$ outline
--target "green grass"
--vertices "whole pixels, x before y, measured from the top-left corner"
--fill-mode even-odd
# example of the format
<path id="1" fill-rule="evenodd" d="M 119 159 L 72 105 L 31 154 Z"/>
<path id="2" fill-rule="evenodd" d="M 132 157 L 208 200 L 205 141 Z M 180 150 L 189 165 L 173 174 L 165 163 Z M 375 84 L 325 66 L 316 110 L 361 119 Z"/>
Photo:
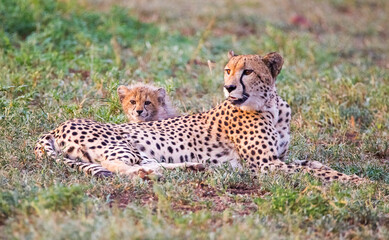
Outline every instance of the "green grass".
<path id="1" fill-rule="evenodd" d="M 151 239 L 205 239 L 272 239 L 340 238 L 345 239 L 387 239 L 389 235 L 389 136 L 389 70 L 387 28 L 389 4 L 382 0 L 356 1 L 322 1 L 267 4 L 258 4 L 254 1 L 197 1 L 190 4 L 175 0 L 161 1 L 100 1 L 4 0 L 0 6 L 0 144 L 0 239 L 114 239 L 118 238 Z M 222 101 L 222 69 L 227 60 L 227 52 L 231 48 L 237 53 L 265 53 L 278 50 L 285 58 L 285 66 L 277 80 L 279 93 L 292 107 L 292 138 L 289 159 L 316 160 L 347 174 L 357 174 L 375 181 L 362 186 L 335 183 L 325 185 L 311 176 L 276 173 L 254 179 L 246 172 L 231 170 L 226 166 L 200 173 L 170 170 L 159 183 L 117 176 L 108 180 L 97 180 L 47 159 L 36 161 L 32 150 L 38 136 L 68 119 L 83 117 L 111 123 L 122 123 L 127 120 L 121 111 L 116 91 L 119 85 L 140 81 L 153 83 L 167 89 L 174 103 L 181 112 L 200 112 Z M 305 17 L 309 25 L 293 22 L 296 14 Z M 216 62 L 212 72 L 208 69 L 207 60 Z"/>

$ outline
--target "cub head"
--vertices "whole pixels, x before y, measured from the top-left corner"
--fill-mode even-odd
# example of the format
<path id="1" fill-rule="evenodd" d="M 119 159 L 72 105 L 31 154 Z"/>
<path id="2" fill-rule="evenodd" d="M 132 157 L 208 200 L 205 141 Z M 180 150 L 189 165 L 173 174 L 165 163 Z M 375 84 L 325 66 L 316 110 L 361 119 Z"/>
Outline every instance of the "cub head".
<path id="1" fill-rule="evenodd" d="M 229 61 L 224 70 L 224 91 L 227 98 L 232 104 L 244 110 L 263 110 L 270 106 L 275 99 L 276 93 L 275 81 L 282 68 L 283 63 L 283 59 L 280 54 L 273 52 L 262 57 L 258 55 L 235 55 L 233 51 L 228 52 Z"/>
<path id="2" fill-rule="evenodd" d="M 159 120 L 159 111 L 165 106 L 166 92 L 163 88 L 156 88 L 152 86 L 141 84 L 136 85 L 127 87 L 128 86 L 119 86 L 117 90 L 121 104 L 123 108 L 124 112 L 130 121 L 135 122 L 152 121 Z"/>

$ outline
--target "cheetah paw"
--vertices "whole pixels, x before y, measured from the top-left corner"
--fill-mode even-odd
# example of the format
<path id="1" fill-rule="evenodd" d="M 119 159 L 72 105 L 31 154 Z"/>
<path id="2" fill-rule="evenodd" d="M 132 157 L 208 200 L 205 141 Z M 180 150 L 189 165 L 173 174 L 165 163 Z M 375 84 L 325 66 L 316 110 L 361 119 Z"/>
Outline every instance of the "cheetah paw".
<path id="1" fill-rule="evenodd" d="M 195 171 L 204 171 L 205 169 L 205 168 L 204 164 L 200 163 L 187 163 L 186 165 L 186 169 L 189 169 Z"/>
<path id="2" fill-rule="evenodd" d="M 112 172 L 108 171 L 101 171 L 96 173 L 95 172 L 94 176 L 100 179 L 109 178 L 113 177 L 114 174 Z"/>
<path id="3" fill-rule="evenodd" d="M 142 168 L 138 170 L 137 174 L 141 179 L 150 180 L 159 180 L 162 176 L 162 175 L 152 170 L 151 169 L 147 170 L 143 168 Z"/>

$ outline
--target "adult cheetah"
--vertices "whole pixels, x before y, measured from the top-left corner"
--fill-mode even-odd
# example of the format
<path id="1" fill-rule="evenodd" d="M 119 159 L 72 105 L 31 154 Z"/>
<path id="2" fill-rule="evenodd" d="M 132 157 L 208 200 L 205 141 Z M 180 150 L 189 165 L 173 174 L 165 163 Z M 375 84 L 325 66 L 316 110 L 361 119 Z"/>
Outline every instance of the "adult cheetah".
<path id="1" fill-rule="evenodd" d="M 44 152 L 55 158 L 61 152 L 66 163 L 75 166 L 87 165 L 83 170 L 94 175 L 103 175 L 115 172 L 132 175 L 140 173 L 146 173 L 155 172 L 160 165 L 176 167 L 191 163 L 196 167 L 208 161 L 214 164 L 229 162 L 233 165 L 246 167 L 254 174 L 278 169 L 287 173 L 300 172 L 307 172 L 326 181 L 336 180 L 358 182 L 363 180 L 357 176 L 350 176 L 328 168 L 316 168 L 310 165 L 301 165 L 287 164 L 279 160 L 277 148 L 278 144 L 278 135 L 274 126 L 274 121 L 277 117 L 277 102 L 275 80 L 282 67 L 283 59 L 278 53 L 270 53 L 263 57 L 256 55 L 243 55 L 235 56 L 231 51 L 229 60 L 225 68 L 225 87 L 228 93 L 228 98 L 219 105 L 206 112 L 158 121 L 150 122 L 118 124 L 104 124 L 89 120 L 79 119 L 67 121 L 54 130 L 40 138 L 35 149 L 36 157 L 41 157 Z M 144 159 L 154 159 L 159 163 L 147 165 L 140 165 Z M 81 163 L 75 162 L 77 158 L 82 159 Z"/>
<path id="2" fill-rule="evenodd" d="M 251 103 L 247 104 L 247 107 L 243 106 L 242 109 L 252 110 L 248 106 L 253 106 L 255 110 L 259 111 L 268 112 L 272 114 L 273 118 L 273 122 L 277 136 L 277 148 L 278 158 L 283 161 L 287 160 L 286 159 L 287 153 L 290 141 L 290 129 L 291 113 L 291 109 L 287 102 L 280 97 L 277 93 L 275 86 L 274 85 L 274 89 L 271 93 L 263 92 L 263 96 L 259 97 L 263 100 L 256 103 L 254 99 Z M 238 92 L 236 92 L 230 93 L 235 90 L 237 85 L 234 82 L 234 78 L 231 78 L 230 73 L 230 69 L 225 69 L 225 77 L 224 75 L 225 83 L 224 90 L 226 98 L 234 98 L 234 95 Z M 279 69 L 272 69 L 274 77 L 273 81 L 275 82 L 277 76 L 281 70 L 283 64 L 283 60 L 281 57 L 279 60 Z M 229 59 L 230 59 L 236 56 L 233 51 L 229 51 L 228 54 Z M 268 57 L 272 57 L 272 55 L 268 55 Z"/>

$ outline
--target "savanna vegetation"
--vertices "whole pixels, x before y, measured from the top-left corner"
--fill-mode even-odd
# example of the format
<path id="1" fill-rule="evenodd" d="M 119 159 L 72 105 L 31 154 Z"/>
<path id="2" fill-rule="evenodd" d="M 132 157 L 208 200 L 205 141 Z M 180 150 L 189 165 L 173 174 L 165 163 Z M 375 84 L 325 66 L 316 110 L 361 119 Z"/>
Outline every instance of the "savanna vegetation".
<path id="1" fill-rule="evenodd" d="M 389 111 L 389 27 L 389 2 L 384 0 L 268 1 L 233 0 L 193 1 L 105 1 L 1 0 L 0 5 L 0 239 L 260 239 L 389 239 Z M 39 135 L 72 118 L 91 118 L 98 121 L 114 123 L 126 122 L 115 91 L 119 85 L 140 81 L 165 87 L 181 113 L 191 113 L 203 111 L 223 100 L 223 68 L 230 48 L 238 54 L 263 54 L 273 51 L 281 52 L 285 59 L 284 67 L 277 81 L 278 92 L 292 107 L 292 140 L 288 160 L 316 160 L 347 174 L 355 174 L 370 179 L 371 183 L 357 186 L 337 183 L 325 184 L 310 176 L 299 174 L 289 176 L 279 172 L 254 179 L 246 172 L 233 170 L 226 166 L 202 172 L 167 171 L 161 181 L 148 181 L 117 176 L 112 179 L 95 179 L 48 159 L 36 161 L 32 149 Z"/>

